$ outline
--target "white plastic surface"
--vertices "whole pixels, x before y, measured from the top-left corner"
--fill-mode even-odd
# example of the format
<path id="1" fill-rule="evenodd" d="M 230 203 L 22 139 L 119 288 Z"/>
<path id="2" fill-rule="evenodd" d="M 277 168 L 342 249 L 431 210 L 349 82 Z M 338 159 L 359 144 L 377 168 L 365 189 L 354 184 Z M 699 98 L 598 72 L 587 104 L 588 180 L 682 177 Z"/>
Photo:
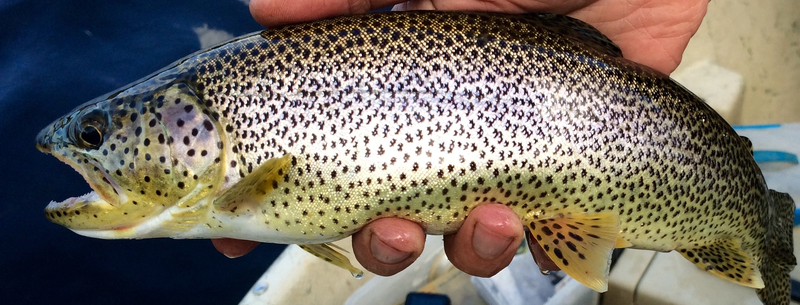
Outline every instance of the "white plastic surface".
<path id="1" fill-rule="evenodd" d="M 289 245 L 261 277 L 256 282 L 240 302 L 243 305 L 300 304 L 342 304 L 353 291 L 375 275 L 366 271 L 362 279 L 356 279 L 348 272 L 308 253 L 295 245 Z M 351 253 L 342 253 L 349 258 L 355 267 L 362 268 L 352 255 L 350 238 L 334 243 Z"/>
<path id="2" fill-rule="evenodd" d="M 560 282 L 559 284 L 560 288 L 553 297 L 548 300 L 544 305 L 594 305 L 599 304 L 600 294 L 580 283 L 568 277 L 562 280 L 566 281 L 562 287 Z M 523 303 L 526 304 L 535 304 L 533 303 Z"/>
<path id="3" fill-rule="evenodd" d="M 690 66 L 678 73 L 673 74 L 672 78 L 697 95 L 705 101 L 729 122 L 735 122 L 739 120 L 743 99 L 742 94 L 744 87 L 743 77 L 737 73 L 715 64 L 709 61 L 700 61 Z"/>
<path id="4" fill-rule="evenodd" d="M 437 236 L 429 236 L 426 240 L 424 251 L 416 261 L 410 266 L 404 270 L 390 277 L 375 276 L 374 278 L 368 281 L 350 296 L 344 304 L 349 305 L 395 304 L 405 300 L 406 295 L 410 292 L 415 291 L 427 283 L 429 274 L 432 268 L 437 264 L 442 257 L 443 251 L 443 245 L 442 238 Z"/>
<path id="5" fill-rule="evenodd" d="M 472 282 L 478 289 L 488 304 L 492 305 L 535 304 L 543 304 L 556 293 L 555 286 L 552 282 L 553 276 L 545 276 L 540 273 L 538 267 L 529 253 L 524 253 L 515 256 L 509 266 L 490 278 L 483 278 L 473 277 Z"/>

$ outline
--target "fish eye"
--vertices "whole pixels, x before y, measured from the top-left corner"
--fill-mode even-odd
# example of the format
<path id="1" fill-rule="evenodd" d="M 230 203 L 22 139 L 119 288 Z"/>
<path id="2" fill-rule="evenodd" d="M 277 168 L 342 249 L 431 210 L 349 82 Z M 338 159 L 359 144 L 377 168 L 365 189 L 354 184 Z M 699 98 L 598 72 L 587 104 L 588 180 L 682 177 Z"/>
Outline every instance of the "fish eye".
<path id="1" fill-rule="evenodd" d="M 79 137 L 85 147 L 90 148 L 97 148 L 101 145 L 103 141 L 103 137 L 101 132 L 96 126 L 92 125 L 84 125 L 81 131 Z"/>
<path id="2" fill-rule="evenodd" d="M 102 145 L 104 140 L 104 131 L 106 127 L 104 115 L 99 111 L 92 111 L 81 118 L 80 123 L 73 125 L 71 136 L 76 145 L 86 149 L 96 149 Z"/>

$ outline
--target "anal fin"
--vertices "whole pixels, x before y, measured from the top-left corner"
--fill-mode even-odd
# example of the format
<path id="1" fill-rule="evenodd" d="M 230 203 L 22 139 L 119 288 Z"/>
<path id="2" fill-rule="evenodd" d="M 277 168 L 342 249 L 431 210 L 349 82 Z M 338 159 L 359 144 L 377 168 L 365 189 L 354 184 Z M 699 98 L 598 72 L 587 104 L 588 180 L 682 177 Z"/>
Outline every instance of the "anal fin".
<path id="1" fill-rule="evenodd" d="M 608 277 L 611 255 L 614 248 L 617 244 L 619 233 L 619 214 L 612 212 L 602 212 L 593 214 L 568 215 L 560 217 L 530 221 L 527 225 L 532 235 L 542 247 L 553 262 L 562 270 L 579 282 L 597 291 L 602 292 L 606 291 L 608 286 Z"/>
<path id="2" fill-rule="evenodd" d="M 739 284 L 745 286 L 755 288 L 763 288 L 764 286 L 760 271 L 756 268 L 752 257 L 741 250 L 741 244 L 738 240 L 730 239 L 718 241 L 715 243 L 698 247 L 691 249 L 678 249 L 680 254 L 700 268 L 716 276 Z"/>
<path id="3" fill-rule="evenodd" d="M 343 251 L 345 250 L 333 244 L 327 243 L 323 244 L 304 244 L 298 245 L 299 247 L 315 256 L 324 260 L 334 265 L 349 271 L 354 277 L 359 278 L 363 277 L 363 271 L 355 267 L 350 263 L 349 259 L 337 251 L 336 249 Z"/>
<path id="4" fill-rule="evenodd" d="M 241 205 L 246 205 L 250 204 L 255 205 L 261 203 L 266 196 L 273 191 L 282 180 L 282 178 L 287 172 L 293 158 L 291 154 L 287 154 L 282 157 L 269 159 L 228 189 L 226 192 L 213 202 L 216 208 L 220 210 L 234 212 Z"/>

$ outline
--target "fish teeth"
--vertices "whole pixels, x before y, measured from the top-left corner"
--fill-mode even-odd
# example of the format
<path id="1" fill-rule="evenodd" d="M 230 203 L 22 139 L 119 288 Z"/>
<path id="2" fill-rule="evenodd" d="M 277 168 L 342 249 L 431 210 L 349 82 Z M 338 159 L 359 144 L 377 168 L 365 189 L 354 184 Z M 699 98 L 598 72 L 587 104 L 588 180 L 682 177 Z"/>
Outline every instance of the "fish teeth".
<path id="1" fill-rule="evenodd" d="M 76 197 L 71 197 L 65 200 L 59 202 L 59 201 L 52 200 L 47 206 L 46 208 L 49 209 L 64 208 L 73 205 L 77 202 L 84 202 L 98 200 L 100 199 L 99 195 L 93 191 L 89 191 L 89 192 L 80 196 Z"/>

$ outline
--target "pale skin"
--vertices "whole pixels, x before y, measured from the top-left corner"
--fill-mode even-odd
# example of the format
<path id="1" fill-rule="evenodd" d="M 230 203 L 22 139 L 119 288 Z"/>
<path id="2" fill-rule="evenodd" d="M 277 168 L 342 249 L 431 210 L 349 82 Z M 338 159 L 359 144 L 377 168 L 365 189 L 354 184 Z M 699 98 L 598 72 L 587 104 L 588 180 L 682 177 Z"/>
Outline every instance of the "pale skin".
<path id="1" fill-rule="evenodd" d="M 512 13 L 543 12 L 566 14 L 591 24 L 617 44 L 626 58 L 668 74 L 677 67 L 688 41 L 697 30 L 706 12 L 709 0 L 452 0 L 424 0 L 407 2 L 392 0 L 301 0 L 289 1 L 267 0 L 251 0 L 249 9 L 256 21 L 267 27 L 308 21 L 333 16 L 358 14 L 393 5 L 395 10 L 451 10 L 492 11 Z M 457 233 L 444 236 L 446 254 L 454 266 L 471 275 L 486 277 L 494 275 L 509 264 L 519 244 L 524 238 L 523 226 L 518 216 L 502 204 L 486 203 L 473 210 Z M 352 237 L 354 254 L 364 268 L 379 275 L 392 275 L 406 268 L 421 254 L 426 236 L 420 226 L 413 222 L 396 218 L 383 218 L 370 223 Z M 213 243 L 217 250 L 229 257 L 239 257 L 251 251 L 258 243 L 250 241 L 227 239 L 214 239 Z M 542 270 L 558 270 L 537 245 L 532 245 L 534 257 Z"/>

